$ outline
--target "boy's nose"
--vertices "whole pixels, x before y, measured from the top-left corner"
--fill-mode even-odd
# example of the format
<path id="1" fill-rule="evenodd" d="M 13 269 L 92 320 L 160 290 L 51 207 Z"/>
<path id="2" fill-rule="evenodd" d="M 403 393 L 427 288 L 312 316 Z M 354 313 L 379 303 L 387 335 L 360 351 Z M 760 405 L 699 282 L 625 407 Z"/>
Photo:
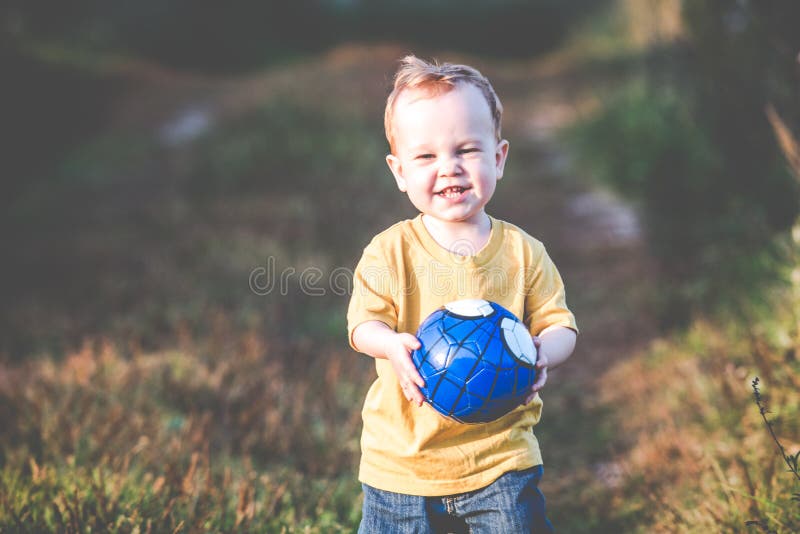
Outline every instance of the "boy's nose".
<path id="1" fill-rule="evenodd" d="M 463 171 L 461 164 L 460 158 L 456 157 L 450 157 L 443 159 L 439 167 L 439 176 L 453 176 L 460 175 Z"/>

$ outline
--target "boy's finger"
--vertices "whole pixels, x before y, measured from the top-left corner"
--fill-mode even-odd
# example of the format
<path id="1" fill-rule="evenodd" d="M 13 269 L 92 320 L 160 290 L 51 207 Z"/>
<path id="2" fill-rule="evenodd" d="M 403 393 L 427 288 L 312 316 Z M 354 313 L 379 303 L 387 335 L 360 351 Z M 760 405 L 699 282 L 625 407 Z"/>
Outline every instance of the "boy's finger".
<path id="1" fill-rule="evenodd" d="M 543 367 L 537 379 L 532 388 L 533 392 L 535 393 L 542 389 L 545 384 L 547 380 L 547 367 Z"/>
<path id="2" fill-rule="evenodd" d="M 408 348 L 413 350 L 418 349 L 422 346 L 418 339 L 414 336 L 410 334 L 403 334 L 403 344 Z"/>
<path id="3" fill-rule="evenodd" d="M 408 364 L 404 368 L 405 381 L 409 383 L 413 383 L 420 387 L 425 387 L 425 382 L 414 365 L 409 358 Z"/>
<path id="4" fill-rule="evenodd" d="M 425 386 L 425 382 L 424 380 L 418 372 L 417 372 L 415 368 L 413 372 L 410 376 L 411 381 L 417 386 L 421 388 Z"/>
<path id="5" fill-rule="evenodd" d="M 424 397 L 420 391 L 414 383 L 410 382 L 402 387 L 403 392 L 408 401 L 415 403 L 417 406 L 421 406 L 424 401 Z"/>
<path id="6" fill-rule="evenodd" d="M 415 386 L 414 401 L 417 405 L 418 406 L 422 406 L 422 405 L 424 401 L 424 397 L 419 390 Z"/>
<path id="7" fill-rule="evenodd" d="M 537 392 L 532 390 L 534 389 L 532 387 L 531 392 L 528 396 L 527 396 L 522 404 L 526 405 L 533 401 L 536 397 L 537 396 Z"/>

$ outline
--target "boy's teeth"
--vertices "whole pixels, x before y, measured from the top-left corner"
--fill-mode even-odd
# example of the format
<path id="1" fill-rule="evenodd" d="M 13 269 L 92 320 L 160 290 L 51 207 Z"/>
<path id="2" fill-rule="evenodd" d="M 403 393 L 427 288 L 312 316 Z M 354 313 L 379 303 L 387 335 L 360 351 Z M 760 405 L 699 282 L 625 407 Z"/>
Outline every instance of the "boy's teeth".
<path id="1" fill-rule="evenodd" d="M 462 187 L 455 186 L 446 188 L 438 194 L 449 197 L 454 197 L 460 195 L 465 189 Z"/>

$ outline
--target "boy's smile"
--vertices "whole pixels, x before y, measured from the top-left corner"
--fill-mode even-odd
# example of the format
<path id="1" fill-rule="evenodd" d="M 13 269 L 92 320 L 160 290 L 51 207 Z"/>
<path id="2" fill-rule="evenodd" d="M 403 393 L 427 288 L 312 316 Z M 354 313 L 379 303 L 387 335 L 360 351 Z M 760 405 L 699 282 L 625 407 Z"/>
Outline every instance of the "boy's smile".
<path id="1" fill-rule="evenodd" d="M 449 186 L 440 191 L 435 193 L 437 195 L 450 200 L 456 201 L 460 201 L 466 196 L 465 193 L 471 189 L 471 187 Z"/>
<path id="2" fill-rule="evenodd" d="M 395 152 L 387 156 L 387 162 L 394 175 L 400 190 L 406 192 L 414 206 L 423 213 L 446 223 L 480 223 L 485 217 L 484 208 L 493 195 L 497 180 L 501 179 L 508 149 L 508 141 L 496 141 L 493 121 L 488 104 L 479 89 L 467 83 L 460 83 L 447 92 L 435 89 L 406 89 L 395 102 L 395 120 L 394 124 Z"/>

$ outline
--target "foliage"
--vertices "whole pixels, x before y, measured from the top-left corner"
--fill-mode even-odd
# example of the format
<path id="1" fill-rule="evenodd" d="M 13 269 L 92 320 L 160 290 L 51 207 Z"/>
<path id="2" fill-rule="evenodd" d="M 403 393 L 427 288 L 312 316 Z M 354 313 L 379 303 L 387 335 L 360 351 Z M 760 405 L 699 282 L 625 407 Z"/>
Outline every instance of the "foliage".
<path id="1" fill-rule="evenodd" d="M 796 479 L 786 473 L 784 459 L 776 456 L 773 438 L 764 430 L 760 412 L 753 408 L 748 390 L 755 373 L 768 377 L 770 404 L 776 412 L 772 419 L 773 431 L 786 443 L 792 443 L 786 455 L 797 455 L 800 435 L 800 407 L 796 393 L 800 383 L 800 361 L 785 343 L 773 344 L 752 336 L 735 322 L 719 323 L 696 321 L 682 334 L 655 341 L 637 358 L 615 365 L 603 378 L 602 405 L 640 406 L 635 410 L 620 410 L 615 417 L 620 441 L 616 463 L 625 475 L 616 496 L 631 511 L 632 532 L 661 532 L 696 533 L 728 531 L 741 532 L 749 521 L 755 521 L 780 533 L 796 532 L 800 525 L 800 512 L 791 495 L 797 491 Z M 782 329 L 791 328 L 789 317 L 776 318 Z"/>
<path id="2" fill-rule="evenodd" d="M 695 532 L 757 530 L 782 533 L 800 531 L 796 479 L 783 473 L 787 465 L 794 473 L 800 435 L 797 392 L 800 385 L 797 296 L 788 291 L 792 269 L 797 273 L 797 227 L 793 242 L 788 229 L 799 220 L 800 190 L 786 163 L 796 165 L 797 146 L 791 133 L 800 129 L 796 56 L 800 41 L 788 19 L 797 14 L 798 3 L 720 1 L 683 2 L 684 39 L 644 52 L 639 72 L 603 103 L 596 114 L 567 133 L 587 171 L 637 204 L 646 227 L 648 243 L 658 260 L 661 282 L 654 292 L 665 321 L 686 325 L 664 339 L 656 339 L 639 357 L 615 364 L 601 380 L 602 407 L 638 406 L 617 411 L 619 455 L 613 465 L 624 474 L 615 499 L 632 532 Z M 767 420 L 764 397 L 757 393 L 760 411 L 754 413 L 745 393 L 755 374 L 762 377 L 777 415 Z M 770 432 L 762 431 L 762 416 Z"/>
<path id="3" fill-rule="evenodd" d="M 4 212 L 16 197 L 28 187 L 41 184 L 44 178 L 61 159 L 81 142 L 102 130 L 114 98 L 121 90 L 118 81 L 94 72 L 33 58 L 0 31 L 0 69 L 5 73 L 3 98 L 0 102 L 0 135 L 4 140 L 5 153 L 0 165 L 4 179 L 0 185 L 0 219 L 6 224 Z"/>
<path id="4" fill-rule="evenodd" d="M 251 114 L 229 115 L 196 140 L 168 147 L 150 134 L 89 131 L 65 141 L 53 158 L 57 169 L 20 184 L 4 215 L 17 238 L 4 262 L 4 311 L 0 318 L 5 354 L 0 363 L 0 531 L 198 531 L 351 532 L 358 523 L 360 490 L 355 479 L 360 404 L 374 371 L 345 348 L 342 298 L 309 298 L 292 278 L 288 295 L 255 295 L 245 283 L 252 269 L 274 255 L 286 267 L 349 265 L 373 231 L 404 215 L 405 206 L 384 166 L 382 130 L 374 97 L 361 97 L 361 67 L 330 56 L 331 66 L 299 64 L 257 88 L 266 104 Z M 689 43 L 646 58 L 648 77 L 625 87 L 575 138 L 600 177 L 640 205 L 668 283 L 651 284 L 671 310 L 764 298 L 772 304 L 769 316 L 722 316 L 712 323 L 698 320 L 627 359 L 649 318 L 641 300 L 649 281 L 641 270 L 619 269 L 619 250 L 597 249 L 584 257 L 565 235 L 576 227 L 564 219 L 562 175 L 547 176 L 546 158 L 519 133 L 509 170 L 491 208 L 515 221 L 536 221 L 536 232 L 555 236 L 551 253 L 563 258 L 582 328 L 583 358 L 564 371 L 577 379 L 547 386 L 547 415 L 537 433 L 552 471 L 544 489 L 557 523 L 570 532 L 711 532 L 759 527 L 783 533 L 799 530 L 794 486 L 746 392 L 752 376 L 760 375 L 773 410 L 769 423 L 790 459 L 800 454 L 798 346 L 792 340 L 793 303 L 751 281 L 784 268 L 785 230 L 797 208 L 762 109 L 769 100 L 794 132 L 798 119 L 785 50 L 797 50 L 788 3 L 686 2 Z M 109 43 L 184 65 L 203 49 L 202 68 L 237 69 L 264 61 L 264 54 L 295 54 L 278 46 L 265 52 L 253 33 L 289 20 L 247 20 L 233 39 L 204 24 L 221 12 L 200 4 L 195 12 L 174 1 L 103 7 L 130 21 L 129 32 L 153 23 L 159 40 L 177 30 L 174 50 L 132 41 L 104 18 L 83 19 L 97 4 L 78 2 L 67 8 L 44 1 L 15 4 L 22 37 L 63 39 L 81 33 L 87 49 Z M 530 110 L 529 63 L 512 61 L 499 65 L 512 89 L 508 110 Z M 540 71 L 560 93 L 574 66 L 551 64 Z M 242 65 L 225 61 L 236 47 L 245 52 Z M 205 38 L 197 40 L 182 25 L 189 20 Z M 58 87 L 57 78 L 36 75 L 42 86 Z M 576 4 L 546 2 L 563 13 Z M 529 20 L 516 11 L 513 23 L 522 28 Z M 619 45 L 615 35 L 605 47 L 613 55 Z M 738 34 L 724 29 L 749 21 Z M 232 8 L 223 17 L 241 18 Z M 481 10 L 466 17 L 489 17 Z"/>
<path id="5" fill-rule="evenodd" d="M 295 2 L 242 0 L 222 11 L 214 1 L 150 0 L 132 4 L 120 1 L 100 3 L 83 0 L 71 3 L 69 9 L 51 0 L 38 0 L 34 2 L 14 2 L 0 13 L 0 33 L 6 28 L 14 28 L 14 34 L 23 38 L 56 41 L 72 46 L 121 51 L 186 69 L 220 72 L 238 72 L 320 51 L 346 41 L 377 41 L 400 40 L 422 46 L 526 58 L 556 45 L 574 22 L 593 13 L 605 0 L 536 1 L 504 0 L 492 2 L 447 0 L 435 2 L 409 1 L 400 3 L 391 1 L 347 2 L 328 0 L 304 0 Z"/>
<path id="6" fill-rule="evenodd" d="M 365 374 L 357 370 L 344 371 L 351 356 L 341 352 L 324 358 L 314 348 L 263 346 L 254 335 L 232 339 L 229 330 L 219 329 L 206 346 L 186 338 L 182 350 L 122 356 L 109 342 L 88 343 L 61 362 L 43 358 L 27 366 L 0 370 L 0 423 L 4 430 L 0 438 L 0 529 L 4 531 L 70 531 L 103 530 L 136 531 L 271 531 L 350 532 L 360 516 L 359 487 L 352 475 L 357 451 L 358 410 Z M 284 366 L 274 352 L 290 351 L 306 364 L 302 374 Z"/>
<path id="7" fill-rule="evenodd" d="M 782 48 L 772 48 L 764 33 L 773 29 L 780 32 L 774 40 L 793 38 L 782 21 L 755 8 L 738 14 L 746 25 L 733 31 L 725 22 L 730 14 L 706 2 L 695 2 L 685 11 L 689 42 L 675 45 L 667 54 L 652 55 L 643 65 L 641 76 L 623 86 L 594 117 L 572 130 L 571 137 L 588 171 L 637 203 L 647 230 L 648 241 L 661 266 L 663 279 L 671 290 L 662 303 L 663 317 L 670 324 L 685 322 L 695 312 L 731 313 L 746 318 L 751 312 L 768 312 L 770 303 L 763 298 L 770 285 L 785 283 L 788 262 L 787 231 L 800 211 L 800 189 L 788 171 L 765 115 L 766 102 L 774 100 L 794 118 L 797 110 L 789 96 L 795 83 Z"/>
<path id="8" fill-rule="evenodd" d="M 793 474 L 796 479 L 800 482 L 800 472 L 798 469 L 798 459 L 800 459 L 800 451 L 793 455 L 787 454 L 786 450 L 777 437 L 772 422 L 768 419 L 767 414 L 769 411 L 765 403 L 759 387 L 760 378 L 756 377 L 751 384 L 753 389 L 755 402 L 759 408 L 759 411 L 763 419 L 772 439 L 778 448 L 780 455 L 786 463 L 789 472 Z M 800 502 L 800 493 L 794 493 L 792 499 Z"/>
<path id="9" fill-rule="evenodd" d="M 377 120 L 365 121 L 336 109 L 323 109 L 294 101 L 289 97 L 277 97 L 247 116 L 232 121 L 203 138 L 195 148 L 198 160 L 193 163 L 194 170 L 184 186 L 190 191 L 210 195 L 265 191 L 277 194 L 307 192 L 312 186 L 324 189 L 337 188 L 336 194 L 346 197 L 363 184 L 365 176 L 375 172 L 384 165 L 382 156 L 386 149 L 386 141 Z"/>
<path id="10" fill-rule="evenodd" d="M 370 229 L 362 225 L 330 224 L 350 212 L 372 221 L 388 220 L 383 205 L 396 200 L 394 185 L 383 161 L 385 142 L 378 120 L 364 121 L 286 96 L 279 96 L 251 114 L 220 123 L 209 133 L 170 152 L 156 139 L 133 133 L 108 133 L 75 147 L 61 160 L 58 170 L 27 186 L 4 215 L 12 226 L 26 229 L 18 238 L 17 254 L 4 263 L 6 302 L 0 309 L 4 350 L 16 356 L 41 350 L 58 352 L 91 332 L 111 332 L 122 343 L 133 337 L 152 345 L 184 326 L 197 333 L 208 328 L 220 310 L 244 328 L 259 324 L 265 336 L 280 333 L 291 337 L 314 331 L 316 336 L 339 338 L 344 328 L 341 295 L 331 293 L 327 278 L 337 266 L 349 266 L 368 239 Z M 268 295 L 256 295 L 247 284 L 253 269 L 266 269 L 271 258 L 277 260 L 271 273 L 277 278 L 287 267 L 295 267 L 281 298 L 275 298 L 281 288 Z M 300 284 L 300 274 L 306 266 L 323 270 L 318 285 L 327 295 L 310 297 Z M 363 196 L 367 183 L 373 202 L 353 206 L 352 199 Z M 113 301 L 116 314 L 102 311 Z M 75 299 L 81 299 L 81 308 L 74 310 Z"/>

